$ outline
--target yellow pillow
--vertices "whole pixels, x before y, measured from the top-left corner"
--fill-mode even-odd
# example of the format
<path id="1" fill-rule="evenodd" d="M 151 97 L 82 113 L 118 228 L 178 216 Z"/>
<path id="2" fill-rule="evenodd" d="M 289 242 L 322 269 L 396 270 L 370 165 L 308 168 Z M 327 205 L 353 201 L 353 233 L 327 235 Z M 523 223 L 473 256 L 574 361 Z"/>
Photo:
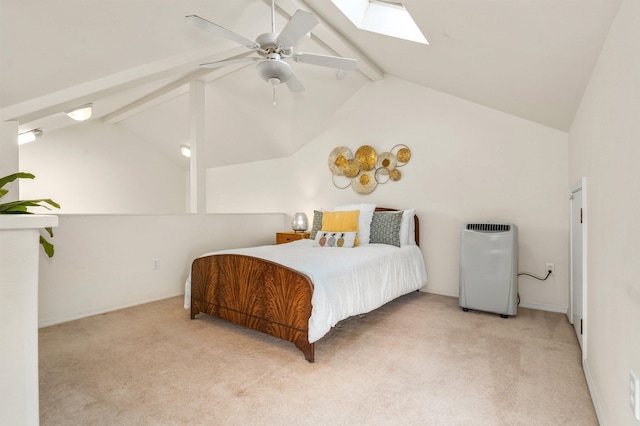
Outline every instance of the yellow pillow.
<path id="1" fill-rule="evenodd" d="M 333 232 L 359 232 L 358 223 L 360 211 L 358 210 L 354 210 L 350 211 L 339 211 L 329 212 L 327 211 L 323 212 L 322 221 L 322 231 Z M 359 246 L 359 241 L 357 235 L 354 246 Z"/>

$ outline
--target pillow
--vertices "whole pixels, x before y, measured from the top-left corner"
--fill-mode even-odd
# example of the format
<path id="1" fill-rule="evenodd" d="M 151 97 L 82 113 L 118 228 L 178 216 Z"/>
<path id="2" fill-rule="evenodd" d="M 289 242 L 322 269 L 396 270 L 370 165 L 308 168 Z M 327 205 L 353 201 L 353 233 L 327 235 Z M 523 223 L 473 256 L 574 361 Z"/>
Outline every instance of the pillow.
<path id="1" fill-rule="evenodd" d="M 330 232 L 320 230 L 322 231 L 317 232 L 316 238 L 313 245 L 319 247 L 348 248 L 354 247 L 357 234 L 357 232 Z"/>
<path id="2" fill-rule="evenodd" d="M 374 212 L 371 225 L 370 242 L 371 244 L 375 243 L 392 245 L 400 247 L 400 230 L 403 217 L 403 211 L 398 211 L 396 212 Z"/>
<path id="3" fill-rule="evenodd" d="M 409 245 L 416 245 L 416 240 L 415 219 L 415 208 L 414 211 L 414 215 L 410 216 L 409 225 Z"/>
<path id="4" fill-rule="evenodd" d="M 413 218 L 415 214 L 415 209 L 408 209 L 403 211 L 401 228 L 400 231 L 400 241 L 401 247 L 406 246 L 411 244 L 415 245 L 415 227 Z M 413 227 L 413 233 L 410 231 Z"/>
<path id="5" fill-rule="evenodd" d="M 370 236 L 370 228 L 373 215 L 376 206 L 375 204 L 359 203 L 360 204 L 355 204 L 339 206 L 334 208 L 333 211 L 341 211 L 358 210 L 360 211 L 358 231 L 358 239 L 356 245 L 364 245 L 369 244 Z"/>
<path id="6" fill-rule="evenodd" d="M 316 234 L 316 233 L 322 229 L 322 224 L 323 212 L 321 211 L 314 210 L 314 213 L 312 225 L 312 229 L 310 235 L 310 239 L 315 240 Z"/>
<path id="7" fill-rule="evenodd" d="M 345 211 L 323 212 L 322 223 L 322 231 L 333 232 L 358 232 L 359 210 L 354 210 L 350 211 Z"/>

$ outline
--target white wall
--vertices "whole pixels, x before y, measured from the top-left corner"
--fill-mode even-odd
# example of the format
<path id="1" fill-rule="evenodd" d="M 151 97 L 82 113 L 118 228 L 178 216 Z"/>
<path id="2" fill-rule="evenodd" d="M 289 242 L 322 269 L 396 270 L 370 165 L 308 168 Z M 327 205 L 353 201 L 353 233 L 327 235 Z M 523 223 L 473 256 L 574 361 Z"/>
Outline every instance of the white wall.
<path id="1" fill-rule="evenodd" d="M 18 138 L 18 122 L 0 122 L 0 178 L 15 173 L 19 171 L 17 138 Z M 10 191 L 3 197 L 1 203 L 18 200 L 19 198 L 19 185 L 17 182 L 7 184 L 4 188 Z"/>
<path id="2" fill-rule="evenodd" d="M 44 326 L 182 294 L 191 263 L 198 255 L 222 249 L 275 243 L 275 233 L 285 228 L 284 214 L 242 214 L 238 215 L 140 215 L 136 216 L 118 215 L 61 215 L 52 241 L 55 245 L 55 256 L 50 259 L 41 254 L 40 260 L 39 309 L 39 325 Z M 159 270 L 152 270 L 153 259 L 159 260 Z"/>
<path id="3" fill-rule="evenodd" d="M 587 357 L 585 368 L 601 425 L 626 425 L 639 424 L 632 416 L 629 401 L 629 369 L 640 375 L 640 264 L 637 257 L 640 252 L 640 230 L 636 215 L 640 208 L 640 175 L 638 167 L 640 163 L 640 24 L 640 2 L 636 0 L 623 0 L 617 17 L 613 24 L 571 129 L 569 138 L 570 154 L 569 184 L 583 176 L 587 176 L 588 275 L 587 292 Z"/>
<path id="4" fill-rule="evenodd" d="M 520 232 L 520 269 L 543 275 L 546 261 L 556 263 L 556 272 L 548 281 L 543 282 L 520 276 L 521 305 L 565 312 L 568 305 L 568 234 L 567 169 L 568 153 L 568 134 L 388 76 L 384 81 L 367 85 L 324 123 L 324 131 L 290 158 L 208 170 L 208 201 L 207 212 L 285 211 L 290 215 L 297 211 L 305 211 L 311 217 L 314 208 L 329 208 L 342 203 L 373 202 L 381 206 L 400 208 L 415 207 L 421 220 L 421 247 L 425 255 L 429 276 L 427 291 L 454 296 L 458 294 L 459 231 L 465 221 L 508 221 L 518 225 Z M 359 195 L 350 188 L 340 190 L 333 186 L 327 160 L 332 149 L 343 144 L 354 152 L 361 145 L 370 144 L 379 152 L 389 150 L 398 143 L 406 144 L 412 150 L 412 160 L 402 168 L 403 179 L 381 185 L 368 195 Z M 232 184 L 213 186 L 214 182 L 222 181 L 226 176 Z"/>
<path id="5" fill-rule="evenodd" d="M 60 213 L 134 214 L 163 213 L 185 213 L 185 176 L 184 171 L 146 143 L 119 126 L 106 124 L 98 119 L 61 129 L 48 132 L 34 142 L 20 146 L 20 169 L 34 174 L 37 178 L 32 181 L 21 181 L 20 188 L 23 199 L 51 198 L 61 205 Z"/>

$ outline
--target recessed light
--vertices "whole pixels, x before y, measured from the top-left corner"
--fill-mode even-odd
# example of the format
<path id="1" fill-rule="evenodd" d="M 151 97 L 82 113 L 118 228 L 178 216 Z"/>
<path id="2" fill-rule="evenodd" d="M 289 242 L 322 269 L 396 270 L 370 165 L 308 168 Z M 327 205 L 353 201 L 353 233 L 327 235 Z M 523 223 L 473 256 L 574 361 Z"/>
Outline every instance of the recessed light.
<path id="1" fill-rule="evenodd" d="M 190 146 L 186 145 L 181 145 L 180 151 L 183 156 L 189 158 L 191 155 L 191 151 Z"/>

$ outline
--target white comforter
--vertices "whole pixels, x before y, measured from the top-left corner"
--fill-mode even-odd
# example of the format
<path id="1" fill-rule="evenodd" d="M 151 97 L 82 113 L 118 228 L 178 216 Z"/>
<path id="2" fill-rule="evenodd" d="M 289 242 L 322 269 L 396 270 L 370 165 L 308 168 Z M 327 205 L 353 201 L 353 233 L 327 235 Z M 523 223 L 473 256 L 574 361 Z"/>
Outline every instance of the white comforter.
<path id="1" fill-rule="evenodd" d="M 423 287 L 427 281 L 427 274 L 422 253 L 418 246 L 411 245 L 400 248 L 382 244 L 370 244 L 354 248 L 329 248 L 313 247 L 313 240 L 301 240 L 285 244 L 219 251 L 214 254 L 230 253 L 247 255 L 266 259 L 292 268 L 307 275 L 313 281 L 312 312 L 309 322 L 309 342 L 313 343 L 321 338 L 338 322 L 351 316 L 369 312 L 398 297 Z M 190 274 L 185 285 L 185 309 L 190 309 L 191 289 Z"/>

